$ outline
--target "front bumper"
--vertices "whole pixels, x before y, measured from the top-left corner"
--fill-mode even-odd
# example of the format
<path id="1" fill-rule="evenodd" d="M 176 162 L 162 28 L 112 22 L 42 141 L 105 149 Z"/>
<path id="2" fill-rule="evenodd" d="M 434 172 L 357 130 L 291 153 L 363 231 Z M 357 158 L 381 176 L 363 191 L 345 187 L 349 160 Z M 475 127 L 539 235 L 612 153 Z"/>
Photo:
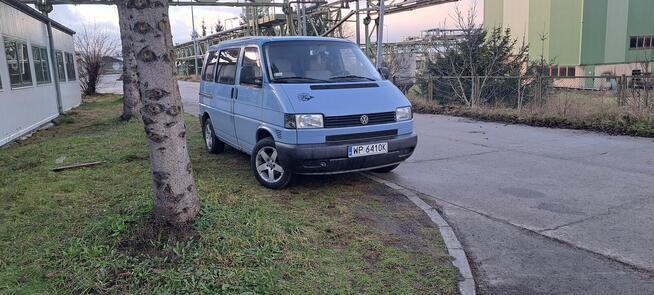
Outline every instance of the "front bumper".
<path id="1" fill-rule="evenodd" d="M 409 134 L 407 135 L 401 135 L 388 139 L 380 139 L 360 140 L 334 143 L 316 144 L 304 144 L 298 145 L 292 144 L 276 143 L 280 162 L 286 167 L 290 168 L 293 173 L 302 174 L 332 174 L 368 170 L 397 164 L 405 160 L 411 156 L 417 144 L 417 134 Z M 366 144 L 378 143 L 379 142 L 388 142 L 388 153 L 384 154 L 366 156 L 351 158 L 348 157 L 348 146 Z"/>

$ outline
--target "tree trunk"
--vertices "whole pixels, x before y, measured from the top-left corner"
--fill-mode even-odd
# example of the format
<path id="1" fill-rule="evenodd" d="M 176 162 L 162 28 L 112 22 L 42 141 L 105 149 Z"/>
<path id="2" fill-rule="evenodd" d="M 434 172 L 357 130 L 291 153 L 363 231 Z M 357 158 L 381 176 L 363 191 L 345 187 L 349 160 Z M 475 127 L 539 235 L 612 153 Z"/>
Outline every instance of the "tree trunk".
<path id="1" fill-rule="evenodd" d="M 131 35 L 129 20 L 127 17 L 129 14 L 126 1 L 121 1 L 117 3 L 119 15 L 119 24 L 121 37 L 123 62 L 123 71 L 122 75 L 123 89 L 123 113 L 120 117 L 124 120 L 129 120 L 133 117 L 140 118 L 140 107 L 141 109 L 138 81 L 138 77 L 136 73 L 136 62 L 133 47 L 133 39 Z"/>
<path id="2" fill-rule="evenodd" d="M 119 18 L 128 20 L 135 56 L 141 102 L 143 106 L 141 114 L 148 141 L 153 180 L 153 207 L 155 219 L 177 225 L 184 223 L 195 217 L 199 210 L 199 201 L 192 174 L 192 170 L 186 144 L 186 128 L 183 118 L 182 104 L 176 79 L 176 70 L 174 66 L 175 57 L 168 14 L 168 2 L 164 0 L 119 0 L 117 5 L 126 5 L 126 9 L 118 12 L 125 14 Z"/>

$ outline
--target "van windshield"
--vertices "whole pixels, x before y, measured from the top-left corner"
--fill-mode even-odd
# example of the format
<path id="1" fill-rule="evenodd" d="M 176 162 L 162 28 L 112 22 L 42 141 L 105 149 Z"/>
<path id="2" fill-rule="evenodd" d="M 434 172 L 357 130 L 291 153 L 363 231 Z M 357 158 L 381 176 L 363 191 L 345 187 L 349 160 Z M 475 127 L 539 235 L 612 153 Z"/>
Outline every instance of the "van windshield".
<path id="1" fill-rule="evenodd" d="M 376 81 L 382 79 L 369 60 L 355 44 L 349 42 L 329 41 L 281 41 L 268 43 L 264 47 L 267 60 L 267 69 L 272 83 L 324 83 Z"/>

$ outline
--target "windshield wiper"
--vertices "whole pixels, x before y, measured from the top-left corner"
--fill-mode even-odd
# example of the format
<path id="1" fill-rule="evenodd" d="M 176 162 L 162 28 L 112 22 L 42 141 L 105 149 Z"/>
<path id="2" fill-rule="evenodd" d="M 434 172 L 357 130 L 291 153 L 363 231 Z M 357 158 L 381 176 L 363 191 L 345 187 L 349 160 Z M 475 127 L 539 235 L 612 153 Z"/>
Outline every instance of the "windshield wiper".
<path id="1" fill-rule="evenodd" d="M 329 80 L 344 79 L 364 79 L 370 81 L 376 81 L 375 79 L 367 77 L 355 75 L 344 75 L 342 76 L 338 76 L 330 77 Z"/>
<path id="2" fill-rule="evenodd" d="M 294 76 L 290 76 L 292 77 L 284 77 L 272 79 L 273 83 L 292 83 L 288 80 L 298 80 L 306 82 L 315 82 L 317 83 L 328 82 L 330 81 L 318 79 L 306 77 Z"/>

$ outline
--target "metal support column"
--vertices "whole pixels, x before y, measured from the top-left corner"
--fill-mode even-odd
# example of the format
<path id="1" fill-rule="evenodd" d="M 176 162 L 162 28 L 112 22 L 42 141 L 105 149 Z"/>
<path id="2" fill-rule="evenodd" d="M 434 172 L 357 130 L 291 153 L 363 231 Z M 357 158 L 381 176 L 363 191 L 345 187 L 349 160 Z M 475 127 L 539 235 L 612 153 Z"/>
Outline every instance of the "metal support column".
<path id="1" fill-rule="evenodd" d="M 381 69 L 382 65 L 382 55 L 383 39 L 384 17 L 384 9 L 385 3 L 384 5 L 385 0 L 380 0 L 379 3 L 379 12 L 378 19 L 379 21 L 377 27 L 377 39 L 376 58 L 375 63 L 376 61 L 376 67 Z"/>
<path id="2" fill-rule="evenodd" d="M 304 36 L 307 36 L 307 20 L 306 9 L 306 5 L 304 2 L 302 5 L 302 23 L 303 21 L 302 28 L 302 32 Z"/>
<path id="3" fill-rule="evenodd" d="M 361 45 L 360 38 L 360 15 L 359 8 L 360 10 L 359 4 L 359 0 L 357 0 L 355 1 L 356 19 L 356 23 L 355 27 L 356 33 L 356 40 L 357 46 L 360 46 Z"/>
<path id="4" fill-rule="evenodd" d="M 64 114 L 61 92 L 59 81 L 58 69 L 56 61 L 55 47 L 54 46 L 51 21 L 47 13 L 44 13 L 48 20 L 46 26 L 47 26 L 47 30 L 49 46 L 50 58 L 53 71 L 53 78 L 55 86 L 57 104 L 58 114 Z"/>
<path id="5" fill-rule="evenodd" d="M 191 6 L 192 26 L 192 37 L 194 49 L 194 72 L 196 79 L 199 75 L 198 70 L 198 55 L 199 55 L 197 43 L 197 33 L 195 29 L 194 16 L 193 6 Z"/>

